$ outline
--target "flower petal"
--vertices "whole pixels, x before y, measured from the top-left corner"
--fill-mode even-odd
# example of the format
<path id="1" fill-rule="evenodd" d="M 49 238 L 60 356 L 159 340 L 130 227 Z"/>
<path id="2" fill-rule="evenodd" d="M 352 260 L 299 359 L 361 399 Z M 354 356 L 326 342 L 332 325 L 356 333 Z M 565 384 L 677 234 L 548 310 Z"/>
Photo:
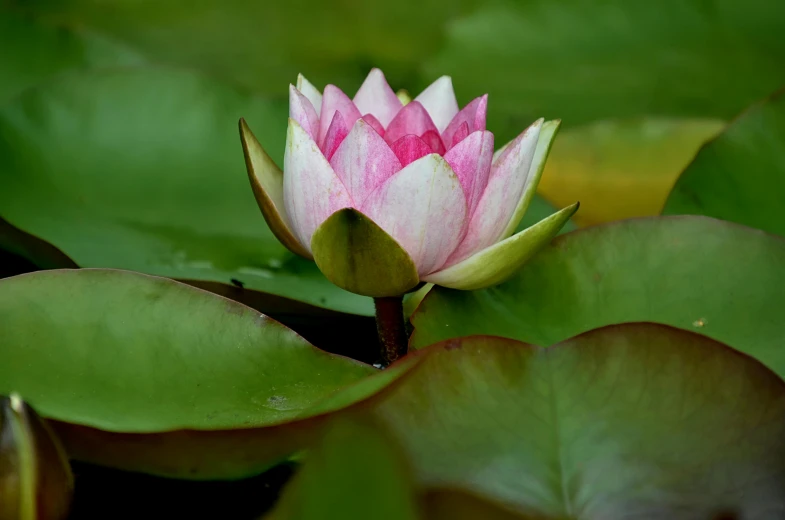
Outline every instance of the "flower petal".
<path id="1" fill-rule="evenodd" d="M 351 127 L 357 119 L 361 118 L 361 114 L 350 98 L 337 87 L 333 85 L 326 85 L 324 92 L 320 117 L 320 124 L 317 142 L 322 148 L 328 130 L 336 111 L 340 112 L 347 127 Z"/>
<path id="2" fill-rule="evenodd" d="M 580 204 L 576 203 L 563 209 L 515 235 L 482 250 L 465 260 L 442 270 L 424 277 L 425 281 L 453 289 L 468 290 L 478 290 L 502 283 L 513 274 L 541 249 L 549 243 L 577 210 Z"/>
<path id="3" fill-rule="evenodd" d="M 466 138 L 470 133 L 468 123 L 464 121 L 459 127 L 457 131 L 453 134 L 452 141 L 450 144 L 451 148 L 455 146 Z"/>
<path id="4" fill-rule="evenodd" d="M 418 101 L 412 101 L 400 110 L 395 117 L 386 128 L 385 139 L 389 144 L 393 143 L 405 135 L 412 135 L 421 136 L 427 132 L 432 131 L 437 132 L 436 127 L 424 107 Z"/>
<path id="5" fill-rule="evenodd" d="M 359 207 L 372 191 L 389 178 L 402 167 L 400 162 L 383 138 L 367 123 L 362 119 L 358 119 L 329 162 L 333 170 L 347 189 L 356 207 Z"/>
<path id="6" fill-rule="evenodd" d="M 447 127 L 442 133 L 442 140 L 449 149 L 452 145 L 454 136 L 460 129 L 464 122 L 467 123 L 470 133 L 473 132 L 486 129 L 487 101 L 488 95 L 486 94 L 473 100 L 467 105 L 452 119 Z"/>
<path id="7" fill-rule="evenodd" d="M 366 114 L 362 116 L 362 119 L 372 127 L 379 135 L 383 137 L 385 133 L 384 127 L 382 125 L 372 114 Z"/>
<path id="8" fill-rule="evenodd" d="M 415 99 L 423 105 L 430 115 L 440 133 L 443 132 L 450 122 L 455 116 L 459 110 L 453 87 L 451 78 L 448 76 L 442 76 L 431 84 L 422 92 Z"/>
<path id="9" fill-rule="evenodd" d="M 433 151 L 421 138 L 414 135 L 406 135 L 392 144 L 391 149 L 403 166 L 405 166 L 424 156 L 434 153 Z"/>
<path id="10" fill-rule="evenodd" d="M 340 209 L 353 206 L 348 192 L 316 144 L 299 124 L 290 117 L 284 162 L 284 183 L 283 190 L 286 212 L 291 222 L 292 228 L 300 243 L 310 251 L 311 238 L 316 228 L 333 213 Z"/>
<path id="11" fill-rule="evenodd" d="M 460 240 L 466 216 L 466 203 L 459 180 L 444 158 L 436 154 L 430 154 L 413 162 L 395 174 L 370 194 L 360 209 L 402 245 L 417 266 L 419 275 L 427 274 L 441 267 Z"/>
<path id="12" fill-rule="evenodd" d="M 315 141 L 319 130 L 319 118 L 310 101 L 297 89 L 293 85 L 289 85 L 289 117 L 297 121 L 300 125 L 309 135 Z"/>
<path id="13" fill-rule="evenodd" d="M 403 106 L 403 105 L 389 85 L 380 69 L 374 68 L 370 72 L 354 97 L 354 103 L 361 113 L 374 115 L 385 128 Z"/>
<path id="14" fill-rule="evenodd" d="M 239 122 L 240 133 L 247 171 L 256 200 L 269 227 L 278 240 L 292 252 L 311 260 L 311 255 L 308 249 L 302 246 L 291 229 L 285 211 L 283 191 L 283 173 L 266 153 L 250 129 L 245 120 L 241 118 Z"/>
<path id="15" fill-rule="evenodd" d="M 493 154 L 494 136 L 490 131 L 476 131 L 464 139 L 444 155 L 444 159 L 448 162 L 460 181 L 466 198 L 469 218 L 473 214 L 487 185 L 490 173 Z"/>
<path id="16" fill-rule="evenodd" d="M 322 95 L 316 87 L 307 80 L 302 74 L 298 74 L 296 86 L 299 91 L 310 101 L 318 117 L 320 115 L 322 102 Z"/>
<path id="17" fill-rule="evenodd" d="M 501 237 L 506 238 L 512 235 L 520 223 L 533 198 L 544 170 L 545 166 L 554 138 L 560 127 L 561 120 L 554 120 L 543 123 L 538 139 L 534 154 L 526 179 L 521 197 Z"/>
<path id="18" fill-rule="evenodd" d="M 469 222 L 467 233 L 459 246 L 452 254 L 445 265 L 449 266 L 457 263 L 500 240 L 523 193 L 529 168 L 535 151 L 542 120 L 538 120 L 515 139 L 492 166 L 487 185 Z"/>
<path id="19" fill-rule="evenodd" d="M 345 139 L 349 132 L 349 128 L 346 125 L 344 120 L 340 112 L 336 111 L 334 114 L 333 119 L 329 127 L 322 146 L 321 149 L 325 157 L 330 160 L 340 145 Z"/>
<path id="20" fill-rule="evenodd" d="M 442 141 L 440 134 L 435 130 L 429 130 L 420 136 L 423 141 L 430 147 L 433 152 L 442 155 L 447 151 Z"/>
<path id="21" fill-rule="evenodd" d="M 405 250 L 391 237 L 372 220 L 353 208 L 346 208 L 335 213 L 319 226 L 313 236 L 311 245 L 316 263 L 324 275 L 334 284 L 348 291 L 372 297 L 400 296 L 415 287 L 419 282 L 416 266 Z"/>

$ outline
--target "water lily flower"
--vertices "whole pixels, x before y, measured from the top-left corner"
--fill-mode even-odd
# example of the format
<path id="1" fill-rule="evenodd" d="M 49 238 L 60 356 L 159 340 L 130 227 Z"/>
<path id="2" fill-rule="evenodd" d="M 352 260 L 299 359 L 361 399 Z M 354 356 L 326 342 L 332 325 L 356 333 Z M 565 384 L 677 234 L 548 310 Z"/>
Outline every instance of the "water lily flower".
<path id="1" fill-rule="evenodd" d="M 248 172 L 259 205 L 273 233 L 292 252 L 314 260 L 329 280 L 346 290 L 373 297 L 399 296 L 426 282 L 457 289 L 478 289 L 501 283 L 558 233 L 577 208 L 577 203 L 514 235 L 535 191 L 559 121 L 536 121 L 515 139 L 494 153 L 494 135 L 486 129 L 487 94 L 477 98 L 459 110 L 450 77 L 440 77 L 413 100 L 392 90 L 380 69 L 372 70 L 352 100 L 332 84 L 321 93 L 300 74 L 296 87 L 290 85 L 288 130 L 283 173 L 271 160 L 242 119 L 240 127 Z"/>

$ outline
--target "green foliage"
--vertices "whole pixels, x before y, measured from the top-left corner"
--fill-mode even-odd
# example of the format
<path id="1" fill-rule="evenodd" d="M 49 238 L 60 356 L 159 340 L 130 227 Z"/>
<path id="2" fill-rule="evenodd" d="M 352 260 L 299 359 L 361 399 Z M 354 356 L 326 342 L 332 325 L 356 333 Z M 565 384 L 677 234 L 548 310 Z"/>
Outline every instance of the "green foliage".
<path id="1" fill-rule="evenodd" d="M 785 94 L 781 92 L 743 112 L 720 136 L 705 145 L 681 176 L 673 189 L 663 210 L 663 214 L 693 214 L 706 215 L 742 224 L 780 235 L 785 237 L 785 206 L 782 202 L 785 191 Z"/>
<path id="2" fill-rule="evenodd" d="M 233 478 L 261 471 L 301 448 L 314 426 L 304 411 L 333 392 L 365 377 L 374 371 L 370 366 L 318 350 L 289 329 L 243 305 L 170 280 L 123 271 L 90 269 L 43 271 L 0 281 L 0 328 L 4 336 L 0 348 L 0 393 L 19 392 L 45 416 L 61 423 L 58 429 L 73 457 L 139 471 L 192 478 Z"/>
<path id="3" fill-rule="evenodd" d="M 785 241 L 758 231 L 703 217 L 670 217 L 631 220 L 580 230 L 558 238 L 506 283 L 483 291 L 463 292 L 433 288 L 412 318 L 415 330 L 412 340 L 413 346 L 420 347 L 449 338 L 482 334 L 502 336 L 542 345 L 549 345 L 598 327 L 625 322 L 654 322 L 700 333 L 732 346 L 762 361 L 781 376 L 785 376 L 785 350 L 782 343 L 785 327 L 781 294 L 772 288 L 785 285 Z"/>

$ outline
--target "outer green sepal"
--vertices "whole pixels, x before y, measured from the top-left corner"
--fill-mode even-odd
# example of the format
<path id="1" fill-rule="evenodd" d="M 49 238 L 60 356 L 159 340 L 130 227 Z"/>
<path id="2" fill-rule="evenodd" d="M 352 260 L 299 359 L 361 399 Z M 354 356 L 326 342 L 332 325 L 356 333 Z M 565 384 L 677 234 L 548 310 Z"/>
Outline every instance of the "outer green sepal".
<path id="1" fill-rule="evenodd" d="M 245 120 L 241 118 L 239 122 L 239 127 L 247 171 L 256 200 L 268 225 L 275 236 L 285 247 L 294 253 L 308 259 L 312 259 L 311 255 L 298 241 L 286 222 L 283 198 L 283 173 L 265 151 L 250 129 Z"/>
<path id="2" fill-rule="evenodd" d="M 67 516 L 73 489 L 73 479 L 68 461 L 57 439 L 40 417 L 17 395 L 0 398 L 0 518 L 4 520 L 60 520 Z"/>
<path id="3" fill-rule="evenodd" d="M 350 292 L 372 297 L 400 296 L 417 286 L 420 281 L 415 264 L 404 249 L 388 234 L 369 218 L 355 209 L 347 208 L 336 212 L 321 224 L 313 234 L 311 248 L 315 262 L 325 276 L 334 284 Z"/>
<path id="4" fill-rule="evenodd" d="M 553 239 L 564 225 L 578 209 L 580 203 L 576 202 L 515 235 L 482 250 L 465 260 L 446 269 L 425 277 L 426 281 L 444 287 L 463 290 L 478 290 L 501 283 L 513 274 L 536 253 Z"/>

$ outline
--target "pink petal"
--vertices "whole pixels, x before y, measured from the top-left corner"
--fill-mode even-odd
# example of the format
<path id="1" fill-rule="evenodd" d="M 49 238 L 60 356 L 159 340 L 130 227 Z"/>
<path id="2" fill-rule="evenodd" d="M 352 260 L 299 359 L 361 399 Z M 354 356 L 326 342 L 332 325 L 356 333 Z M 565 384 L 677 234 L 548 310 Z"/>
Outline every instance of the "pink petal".
<path id="1" fill-rule="evenodd" d="M 434 153 L 432 149 L 420 138 L 414 135 L 406 135 L 392 144 L 391 148 L 403 166 L 405 166 L 426 155 Z"/>
<path id="2" fill-rule="evenodd" d="M 468 215 L 471 217 L 488 183 L 493 155 L 494 137 L 490 131 L 477 131 L 465 138 L 444 155 L 444 159 L 448 162 L 460 181 L 467 201 Z"/>
<path id="3" fill-rule="evenodd" d="M 408 253 L 417 266 L 419 275 L 425 275 L 440 268 L 460 241 L 466 216 L 466 204 L 460 182 L 445 160 L 437 154 L 430 154 L 411 163 L 395 174 L 370 194 L 360 209 L 395 239 Z"/>
<path id="4" fill-rule="evenodd" d="M 374 68 L 370 72 L 354 97 L 354 103 L 361 113 L 369 113 L 374 115 L 385 128 L 401 109 L 403 105 L 387 82 L 381 70 Z"/>
<path id="5" fill-rule="evenodd" d="M 355 204 L 358 208 L 371 192 L 395 173 L 402 168 L 401 163 L 382 137 L 367 123 L 360 118 L 338 148 L 330 161 L 333 170 L 346 187 Z"/>
<path id="6" fill-rule="evenodd" d="M 464 121 L 453 135 L 452 141 L 450 144 L 451 148 L 459 143 L 468 136 L 470 132 L 469 129 L 468 123 Z"/>
<path id="7" fill-rule="evenodd" d="M 326 85 L 324 92 L 322 102 L 318 140 L 319 145 L 323 147 L 327 132 L 336 111 L 340 112 L 347 127 L 351 127 L 357 119 L 361 118 L 361 114 L 352 101 L 339 88 L 332 85 Z"/>
<path id="8" fill-rule="evenodd" d="M 405 135 L 412 135 L 421 136 L 429 131 L 437 131 L 436 127 L 425 109 L 418 101 L 412 101 L 401 109 L 395 117 L 386 128 L 385 139 L 389 144 L 393 143 Z"/>
<path id="9" fill-rule="evenodd" d="M 441 138 L 439 134 L 436 130 L 429 130 L 420 136 L 423 141 L 431 148 L 433 152 L 443 156 L 446 150 Z"/>
<path id="10" fill-rule="evenodd" d="M 379 135 L 383 137 L 385 133 L 384 127 L 382 125 L 372 114 L 365 114 L 362 118 L 365 122 L 369 124 Z"/>
<path id="11" fill-rule="evenodd" d="M 310 252 L 310 240 L 316 228 L 333 213 L 340 209 L 353 206 L 348 192 L 316 144 L 298 122 L 290 118 L 284 162 L 283 191 L 286 213 L 292 225 L 292 230 L 302 245 Z"/>
<path id="12" fill-rule="evenodd" d="M 487 100 L 487 94 L 473 100 L 460 111 L 452 120 L 442 134 L 442 139 L 444 143 L 453 143 L 453 137 L 458 131 L 464 122 L 467 123 L 470 133 L 479 130 L 486 130 Z"/>
<path id="13" fill-rule="evenodd" d="M 312 104 L 300 91 L 290 84 L 289 89 L 289 117 L 295 120 L 308 134 L 315 142 L 319 129 L 319 118 Z"/>
<path id="14" fill-rule="evenodd" d="M 539 136 L 542 121 L 538 121 L 527 129 L 508 145 L 506 149 L 492 165 L 487 185 L 469 222 L 468 230 L 464 239 L 445 264 L 446 268 L 497 242 L 501 237 L 522 195 Z M 464 144 L 460 143 L 456 148 Z"/>
<path id="15" fill-rule="evenodd" d="M 328 161 L 330 160 L 339 146 L 347 136 L 349 132 L 341 113 L 336 111 L 334 114 L 333 119 L 329 127 L 322 147 L 321 148 Z"/>
<path id="16" fill-rule="evenodd" d="M 425 89 L 415 100 L 421 103 L 428 112 L 435 124 L 439 132 L 443 132 L 450 122 L 460 110 L 453 90 L 452 81 L 449 76 L 442 76 Z"/>

